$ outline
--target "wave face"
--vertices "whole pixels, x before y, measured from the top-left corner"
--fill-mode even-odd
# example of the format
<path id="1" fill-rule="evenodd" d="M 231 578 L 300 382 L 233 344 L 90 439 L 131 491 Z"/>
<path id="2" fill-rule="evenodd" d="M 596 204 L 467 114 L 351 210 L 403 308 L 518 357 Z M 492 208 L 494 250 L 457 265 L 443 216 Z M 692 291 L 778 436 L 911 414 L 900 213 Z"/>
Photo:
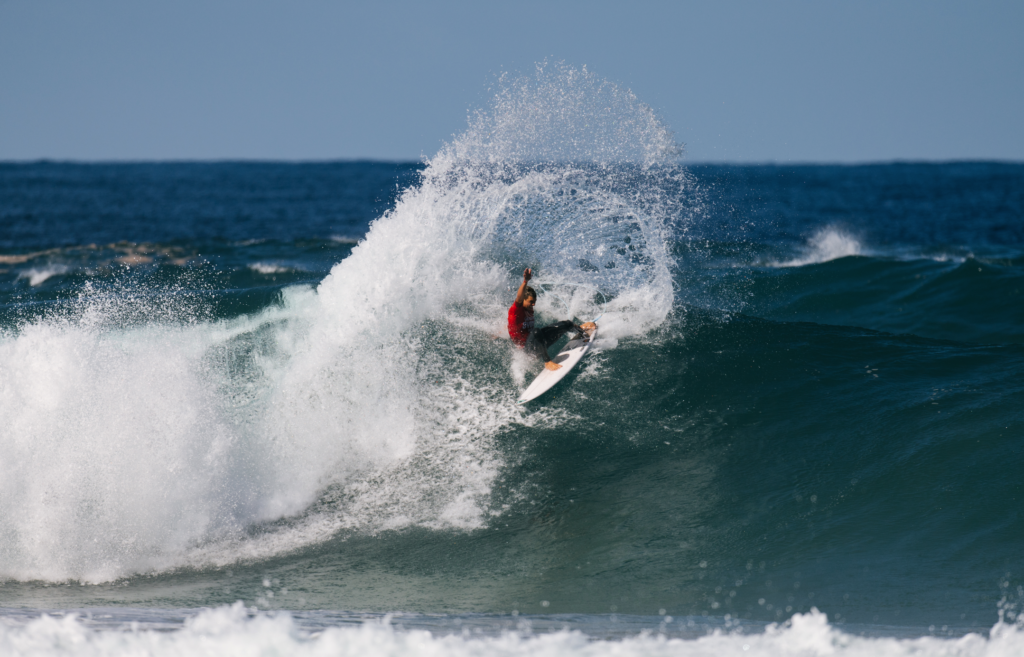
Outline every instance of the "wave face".
<path id="1" fill-rule="evenodd" d="M 780 636 L 873 650 L 854 635 L 936 634 L 935 652 L 1011 618 L 1019 597 L 1021 439 L 1024 435 L 1024 165 L 986 164 L 681 168 L 678 145 L 653 112 L 631 94 L 584 71 L 549 63 L 529 77 L 500 79 L 490 107 L 472 115 L 467 130 L 425 163 L 90 165 L 0 164 L 0 218 L 13 228 L 0 238 L 0 593 L 5 607 L 222 607 L 205 620 L 237 633 L 297 636 L 286 621 L 229 610 L 237 600 L 262 609 L 445 613 L 470 623 L 473 613 L 573 617 L 587 636 L 615 634 L 616 617 L 686 618 L 705 630 L 752 622 L 762 653 L 780 652 Z M 601 338 L 578 370 L 537 404 L 517 408 L 513 402 L 538 368 L 505 340 L 505 316 L 524 267 L 535 268 L 541 321 L 600 318 Z M 40 619 L 0 639 L 49 641 L 57 630 Z M 920 648 L 903 637 L 886 644 L 894 655 Z M 107 636 L 66 621 L 87 643 Z M 995 629 L 976 654 L 995 649 Z M 661 649 L 653 636 L 636 651 Z"/>

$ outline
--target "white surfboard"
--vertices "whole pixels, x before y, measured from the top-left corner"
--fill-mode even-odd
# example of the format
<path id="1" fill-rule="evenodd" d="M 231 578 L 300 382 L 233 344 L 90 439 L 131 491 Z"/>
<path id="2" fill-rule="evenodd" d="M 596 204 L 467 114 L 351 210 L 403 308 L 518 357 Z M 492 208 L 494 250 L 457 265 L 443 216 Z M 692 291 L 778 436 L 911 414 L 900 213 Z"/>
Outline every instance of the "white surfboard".
<path id="1" fill-rule="evenodd" d="M 552 360 L 562 366 L 558 369 L 553 371 L 545 368 L 522 394 L 516 403 L 522 404 L 531 401 L 550 389 L 569 373 L 588 351 L 591 345 L 596 338 L 598 331 L 596 326 L 591 332 L 588 338 L 571 340 Z"/>

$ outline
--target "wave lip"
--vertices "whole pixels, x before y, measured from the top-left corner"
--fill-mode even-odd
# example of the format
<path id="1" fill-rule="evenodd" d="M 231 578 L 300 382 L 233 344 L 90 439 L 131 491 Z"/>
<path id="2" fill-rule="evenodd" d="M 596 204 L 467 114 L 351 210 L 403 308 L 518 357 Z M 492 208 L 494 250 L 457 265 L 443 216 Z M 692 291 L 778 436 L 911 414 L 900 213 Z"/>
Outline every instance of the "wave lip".
<path id="1" fill-rule="evenodd" d="M 38 268 L 34 267 L 19 273 L 18 279 L 28 279 L 30 287 L 38 287 L 51 278 L 57 276 L 61 276 L 65 274 L 69 271 L 69 266 L 57 264 Z"/>
<path id="2" fill-rule="evenodd" d="M 770 266 L 781 267 L 799 267 L 814 264 L 818 264 L 850 256 L 864 255 L 865 252 L 859 240 L 847 232 L 835 227 L 827 227 L 819 230 L 808 239 L 802 256 L 783 262 L 774 263 Z"/>

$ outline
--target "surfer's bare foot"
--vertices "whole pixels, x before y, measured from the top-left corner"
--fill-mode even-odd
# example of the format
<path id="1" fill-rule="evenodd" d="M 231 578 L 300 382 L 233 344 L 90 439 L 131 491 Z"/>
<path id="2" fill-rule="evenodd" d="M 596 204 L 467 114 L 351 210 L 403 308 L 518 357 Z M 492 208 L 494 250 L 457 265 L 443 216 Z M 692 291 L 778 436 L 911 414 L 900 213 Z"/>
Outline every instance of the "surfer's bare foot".
<path id="1" fill-rule="evenodd" d="M 548 370 L 554 371 L 561 368 L 562 366 L 552 361 L 546 361 L 545 364 L 545 368 Z"/>
<path id="2" fill-rule="evenodd" d="M 587 322 L 583 324 L 576 326 L 576 339 L 589 339 L 595 329 L 597 328 L 595 322 Z"/>

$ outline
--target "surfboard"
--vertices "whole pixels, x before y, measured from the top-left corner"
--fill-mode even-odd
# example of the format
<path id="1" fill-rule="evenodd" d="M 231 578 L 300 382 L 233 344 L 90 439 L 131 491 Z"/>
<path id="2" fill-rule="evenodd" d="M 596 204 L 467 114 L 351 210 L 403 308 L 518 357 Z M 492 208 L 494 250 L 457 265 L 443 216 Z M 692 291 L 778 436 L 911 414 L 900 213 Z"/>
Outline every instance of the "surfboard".
<path id="1" fill-rule="evenodd" d="M 554 386 L 571 371 L 587 352 L 597 335 L 599 329 L 595 328 L 587 338 L 570 340 L 565 346 L 552 360 L 562 366 L 558 370 L 543 369 L 517 400 L 520 405 L 533 400 L 549 390 Z"/>

